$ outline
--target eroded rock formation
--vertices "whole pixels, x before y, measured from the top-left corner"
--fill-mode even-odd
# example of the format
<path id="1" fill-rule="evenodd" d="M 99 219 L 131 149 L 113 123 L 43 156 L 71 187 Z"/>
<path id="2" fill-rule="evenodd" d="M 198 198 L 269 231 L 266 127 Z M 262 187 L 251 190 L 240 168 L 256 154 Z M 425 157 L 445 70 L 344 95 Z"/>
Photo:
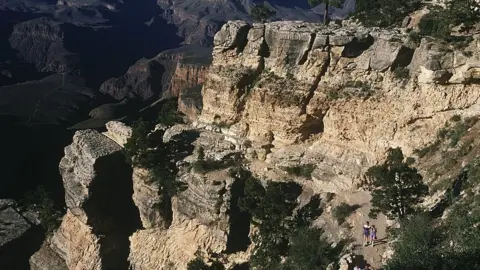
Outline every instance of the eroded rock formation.
<path id="1" fill-rule="evenodd" d="M 128 236 L 140 226 L 138 211 L 134 206 L 131 197 L 133 192 L 132 187 L 131 175 L 132 171 L 126 163 L 120 146 L 105 136 L 93 130 L 76 131 L 72 144 L 65 149 L 65 156 L 62 160 L 60 165 L 65 191 L 65 198 L 68 209 L 59 228 L 54 233 L 37 254 L 32 257 L 32 264 L 36 264 L 38 270 L 43 265 L 48 269 L 48 264 L 40 264 L 35 262 L 41 260 L 42 254 L 51 254 L 50 248 L 63 259 L 69 269 L 126 269 L 128 265 L 127 259 L 128 253 Z"/>
<path id="2" fill-rule="evenodd" d="M 273 151 L 267 160 L 275 164 L 281 161 L 302 164 L 312 162 L 318 165 L 314 177 L 320 187 L 331 190 L 335 187 L 326 188 L 321 182 L 349 188 L 354 186 L 364 170 L 382 158 L 386 148 L 399 146 L 408 154 L 435 139 L 435 134 L 452 115 L 471 116 L 479 113 L 478 99 L 480 95 L 480 88 L 474 83 L 479 77 L 477 67 L 480 63 L 480 54 L 476 48 L 479 36 L 464 49 L 456 49 L 447 44 L 424 38 L 418 46 L 400 31 L 320 25 L 301 22 L 276 22 L 251 26 L 241 21 L 227 23 L 215 37 L 214 59 L 202 91 L 203 95 L 203 111 L 197 122 L 200 127 L 205 124 L 220 126 L 225 133 L 238 139 L 250 139 L 260 151 Z M 302 147 L 281 148 L 305 142 Z"/>
<path id="3" fill-rule="evenodd" d="M 226 252 L 230 247 L 229 239 L 231 235 L 246 234 L 242 236 L 248 237 L 249 228 L 247 223 L 247 230 L 240 231 L 231 229 L 232 186 L 235 180 L 229 175 L 227 168 L 213 172 L 199 172 L 191 166 L 197 158 L 194 150 L 193 154 L 176 164 L 181 168 L 176 180 L 186 184 L 186 189 L 173 198 L 171 209 L 173 213 L 171 224 L 166 225 L 161 214 L 158 210 L 156 204 L 161 201 L 158 197 L 158 187 L 150 179 L 151 175 L 144 170 L 136 168 L 134 172 L 134 200 L 141 213 L 144 230 L 139 230 L 130 237 L 131 243 L 129 261 L 133 269 L 185 269 L 188 262 L 195 258 L 197 250 L 206 257 Z M 171 142 L 176 140 L 181 144 L 189 141 L 188 136 L 193 137 L 193 143 L 197 148 L 202 147 L 205 152 L 205 158 L 219 160 L 225 160 L 237 157 L 240 152 L 233 143 L 225 141 L 225 135 L 204 131 L 197 131 L 190 126 L 182 125 L 177 125 L 165 131 L 163 142 Z M 241 256 L 248 246 L 247 244 L 236 256 Z M 201 132 L 198 136 L 193 134 Z"/>
<path id="4" fill-rule="evenodd" d="M 423 39 L 418 45 L 401 31 L 329 26 L 300 22 L 279 22 L 250 25 L 239 20 L 227 23 L 214 38 L 213 60 L 204 83 L 201 103 L 198 96 L 180 92 L 179 107 L 197 121 L 191 125 L 178 125 L 168 128 L 160 124 L 152 132 L 160 143 L 173 143 L 178 154 L 176 179 L 187 187 L 171 198 L 169 217 L 159 209 L 162 199 L 162 190 L 149 171 L 139 167 L 128 170 L 120 151 L 133 131 L 120 122 L 107 123 L 107 133 L 101 134 L 90 130 L 77 132 L 60 165 L 64 181 L 68 209 L 61 226 L 30 262 L 41 262 L 42 254 L 58 254 L 70 269 L 123 269 L 128 266 L 132 269 L 185 269 L 188 262 L 198 255 L 206 261 L 215 257 L 228 267 L 248 261 L 253 246 L 249 237 L 255 229 L 247 222 L 251 217 L 240 217 L 237 203 L 244 184 L 233 176 L 230 169 L 242 165 L 263 181 L 295 181 L 303 186 L 304 192 L 299 201 L 308 201 L 314 194 L 337 193 L 355 190 L 365 170 L 383 159 L 386 148 L 400 146 L 406 155 L 435 140 L 437 131 L 455 114 L 465 117 L 478 114 L 480 52 L 477 47 L 479 35 L 466 48 L 456 49 L 434 40 Z M 300 176 L 287 173 L 284 168 L 313 164 L 311 176 Z M 212 161 L 225 161 L 222 166 L 209 170 L 197 169 L 199 158 Z M 118 227 L 128 219 L 136 222 L 124 227 Z"/>
<path id="5" fill-rule="evenodd" d="M 169 50 L 163 52 L 151 59 L 142 59 L 130 67 L 124 76 L 117 78 L 112 78 L 103 83 L 100 89 L 101 92 L 109 95 L 118 100 L 126 98 L 138 98 L 143 100 L 147 100 L 151 98 L 159 98 L 163 96 L 178 96 L 181 90 L 190 88 L 203 83 L 207 68 L 211 61 L 211 49 L 194 46 L 184 46 L 177 49 Z"/>
<path id="6" fill-rule="evenodd" d="M 35 20 L 28 21 L 15 25 L 13 32 L 9 39 L 12 48 L 18 50 L 22 57 L 26 61 L 35 65 L 38 71 L 47 72 L 78 72 L 79 55 L 69 52 L 65 47 L 64 35 L 66 34 L 67 28 L 73 26 L 47 17 L 43 17 Z"/>

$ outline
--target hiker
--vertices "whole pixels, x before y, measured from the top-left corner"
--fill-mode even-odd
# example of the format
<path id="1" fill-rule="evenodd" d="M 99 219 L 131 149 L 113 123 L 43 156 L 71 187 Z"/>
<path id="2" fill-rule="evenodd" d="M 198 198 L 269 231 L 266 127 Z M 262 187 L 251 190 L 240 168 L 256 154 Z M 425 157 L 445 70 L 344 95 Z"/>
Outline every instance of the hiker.
<path id="1" fill-rule="evenodd" d="M 371 245 L 373 248 L 374 244 L 374 243 L 377 238 L 377 230 L 375 226 L 376 225 L 372 225 L 371 227 L 370 236 Z"/>
<path id="2" fill-rule="evenodd" d="M 370 236 L 370 231 L 371 227 L 369 223 L 369 221 L 367 221 L 365 225 L 363 227 L 364 244 L 364 246 L 367 246 L 369 244 Z"/>

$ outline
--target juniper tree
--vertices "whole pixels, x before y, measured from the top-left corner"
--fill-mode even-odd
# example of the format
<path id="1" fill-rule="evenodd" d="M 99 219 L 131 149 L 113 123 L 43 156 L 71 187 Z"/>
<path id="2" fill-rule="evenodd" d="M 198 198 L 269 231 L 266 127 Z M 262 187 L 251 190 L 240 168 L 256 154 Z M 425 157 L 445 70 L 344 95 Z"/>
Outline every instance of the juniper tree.
<path id="1" fill-rule="evenodd" d="M 309 5 L 312 7 L 314 7 L 322 3 L 326 4 L 325 5 L 325 7 L 323 19 L 325 25 L 328 25 L 329 21 L 329 15 L 328 17 L 330 5 L 331 6 L 336 7 L 341 7 L 341 1 L 339 0 L 308 0 Z"/>
<path id="2" fill-rule="evenodd" d="M 418 203 L 422 202 L 428 191 L 428 187 L 422 182 L 423 178 L 418 172 L 416 168 L 412 167 L 409 159 L 405 160 L 404 156 L 400 148 L 389 148 L 386 161 L 381 165 L 370 167 L 366 173 L 365 182 L 366 186 L 372 193 L 372 200 L 371 198 L 372 207 L 369 216 L 375 218 L 377 214 L 381 212 L 390 218 L 403 218 L 415 211 Z"/>

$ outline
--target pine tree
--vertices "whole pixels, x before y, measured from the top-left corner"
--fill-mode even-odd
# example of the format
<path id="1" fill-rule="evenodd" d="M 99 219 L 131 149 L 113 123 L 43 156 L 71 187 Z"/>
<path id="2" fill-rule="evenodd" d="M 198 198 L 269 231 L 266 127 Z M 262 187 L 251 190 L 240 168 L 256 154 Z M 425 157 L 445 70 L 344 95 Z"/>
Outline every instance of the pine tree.
<path id="1" fill-rule="evenodd" d="M 329 10 L 330 6 L 337 7 L 341 7 L 341 2 L 338 0 L 308 0 L 309 5 L 312 7 L 318 6 L 319 4 L 324 3 L 325 5 L 324 15 L 323 20 L 325 25 L 328 25 L 329 21 Z"/>
<path id="2" fill-rule="evenodd" d="M 410 167 L 411 163 L 409 159 L 405 161 L 404 156 L 400 148 L 389 148 L 386 161 L 383 164 L 369 168 L 366 174 L 366 186 L 372 191 L 372 208 L 369 215 L 374 219 L 380 211 L 390 218 L 403 218 L 414 212 L 418 203 L 422 202 L 423 198 L 428 192 L 428 187 L 422 182 L 422 177 L 418 172 L 416 168 Z"/>

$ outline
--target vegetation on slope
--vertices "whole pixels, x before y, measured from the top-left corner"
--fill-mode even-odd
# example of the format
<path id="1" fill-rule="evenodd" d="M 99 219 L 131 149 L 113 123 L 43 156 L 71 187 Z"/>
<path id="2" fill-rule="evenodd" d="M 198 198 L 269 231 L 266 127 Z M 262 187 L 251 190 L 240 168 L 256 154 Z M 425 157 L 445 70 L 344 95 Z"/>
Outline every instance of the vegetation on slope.
<path id="1" fill-rule="evenodd" d="M 372 207 L 369 216 L 375 218 L 380 211 L 390 218 L 404 218 L 416 212 L 418 204 L 422 202 L 424 197 L 428 194 L 428 186 L 424 184 L 422 176 L 418 172 L 416 168 L 410 166 L 413 162 L 412 158 L 406 160 L 400 148 L 389 148 L 386 161 L 383 164 L 369 168 L 366 174 L 365 186 L 372 192 Z"/>
<path id="2" fill-rule="evenodd" d="M 395 0 L 356 0 L 356 10 L 353 15 L 353 18 L 357 19 L 366 26 L 374 26 L 385 27 L 395 25 L 399 25 L 405 17 L 407 15 L 411 12 L 419 8 L 421 1 L 417 0 L 405 0 L 401 1 Z"/>
<path id="3" fill-rule="evenodd" d="M 178 145 L 174 142 L 164 143 L 162 139 L 163 135 L 163 131 L 153 132 L 152 131 L 157 121 L 169 127 L 181 120 L 177 112 L 176 104 L 175 100 L 167 100 L 163 105 L 155 122 L 139 119 L 133 123 L 132 130 L 132 135 L 124 146 L 124 153 L 128 162 L 131 162 L 132 166 L 143 168 L 149 170 L 152 175 L 152 180 L 157 183 L 160 188 L 162 201 L 160 209 L 165 216 L 169 216 L 171 198 L 184 187 L 176 178 L 178 171 L 176 164 L 178 160 Z"/>
<path id="4" fill-rule="evenodd" d="M 424 215 L 417 215 L 410 218 L 402 220 L 400 228 L 395 233 L 398 239 L 393 246 L 395 252 L 393 258 L 389 260 L 385 268 L 389 270 L 404 269 L 417 269 L 421 270 L 440 269 L 480 269 L 480 262 L 477 255 L 480 254 L 480 231 L 479 227 L 480 221 L 480 207 L 478 204 L 473 207 L 466 202 L 462 202 L 454 207 L 446 220 L 436 220 Z"/>
<path id="5" fill-rule="evenodd" d="M 323 269 L 330 263 L 335 262 L 341 247 L 335 249 L 323 238 L 321 229 L 311 227 L 312 223 L 322 212 L 320 205 L 320 200 L 319 196 L 314 196 L 308 204 L 295 211 L 298 206 L 297 198 L 303 189 L 295 182 L 268 182 L 265 188 L 260 181 L 249 174 L 245 186 L 245 197 L 239 200 L 239 207 L 250 214 L 252 218 L 251 222 L 258 227 L 258 232 L 254 237 L 255 248 L 250 260 L 251 269 Z"/>
<path id="6" fill-rule="evenodd" d="M 451 139 L 437 140 L 437 149 L 418 159 L 417 164 L 422 167 L 428 180 L 436 191 L 443 192 L 441 199 L 433 208 L 423 213 L 417 213 L 400 220 L 400 228 L 392 231 L 394 253 L 393 257 L 387 262 L 385 269 L 389 270 L 404 269 L 418 269 L 422 270 L 439 269 L 480 269 L 480 263 L 478 259 L 480 238 L 480 164 L 479 160 L 480 146 L 478 142 L 471 139 L 478 137 L 479 127 L 471 118 L 463 119 L 459 116 L 454 115 L 448 126 L 454 128 L 439 132 L 447 138 L 447 134 L 455 134 L 453 145 Z M 453 179 L 450 175 L 453 171 L 458 173 Z M 468 152 L 463 148 L 468 145 Z M 457 130 L 460 132 L 454 132 L 450 130 Z"/>
<path id="7" fill-rule="evenodd" d="M 478 3 L 474 0 L 457 0 L 455 1 L 448 1 L 448 2 L 445 8 L 439 6 L 432 8 L 431 12 L 425 15 L 421 20 L 419 26 L 421 35 L 426 35 L 431 36 L 449 41 L 453 41 L 459 38 L 451 36 L 451 32 L 452 26 L 462 25 L 462 30 L 467 30 L 480 21 L 480 11 L 478 8 Z"/>
<path id="8" fill-rule="evenodd" d="M 32 210 L 36 212 L 43 228 L 47 234 L 49 234 L 59 227 L 63 213 L 58 209 L 56 207 L 50 193 L 42 186 L 38 186 L 35 190 L 27 192 L 24 198 L 19 204 L 26 210 Z"/>

